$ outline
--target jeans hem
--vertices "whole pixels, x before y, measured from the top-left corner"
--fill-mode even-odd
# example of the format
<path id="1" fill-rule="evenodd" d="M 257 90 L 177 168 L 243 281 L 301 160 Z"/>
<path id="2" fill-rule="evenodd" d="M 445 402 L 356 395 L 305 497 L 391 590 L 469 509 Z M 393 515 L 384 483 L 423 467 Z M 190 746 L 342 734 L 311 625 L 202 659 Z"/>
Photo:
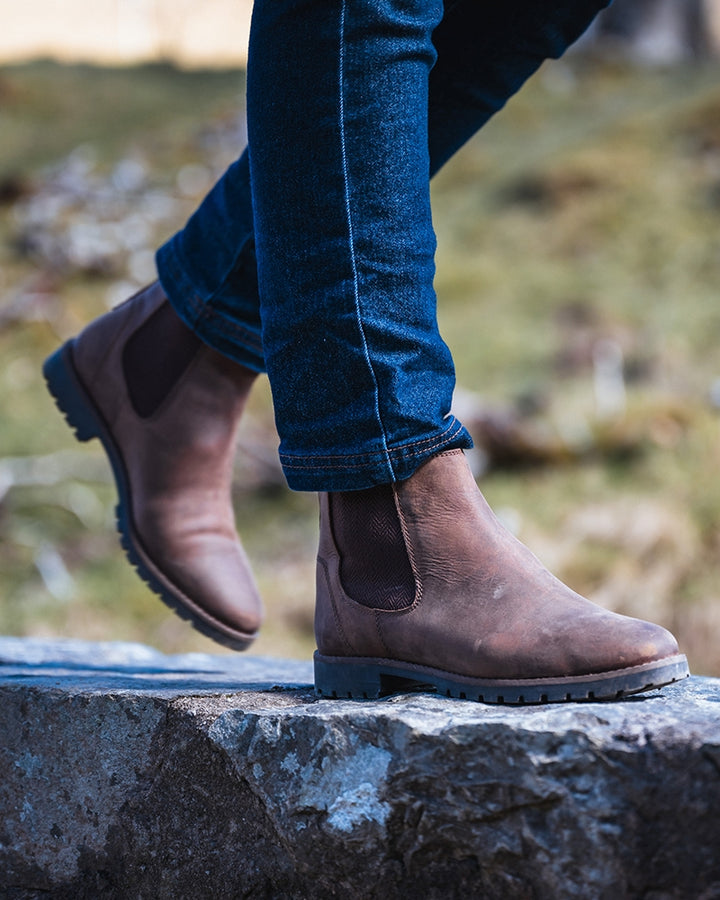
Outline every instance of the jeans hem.
<path id="1" fill-rule="evenodd" d="M 182 320 L 205 344 L 236 362 L 258 373 L 264 373 L 266 369 L 261 345 L 256 336 L 247 331 L 241 324 L 213 308 L 210 299 L 203 298 L 188 275 L 178 248 L 179 233 L 159 248 L 156 254 L 156 265 L 161 286 L 174 310 Z"/>
<path id="2" fill-rule="evenodd" d="M 427 460 L 443 451 L 451 449 L 471 449 L 473 445 L 472 439 L 460 421 L 452 415 L 442 431 L 436 434 L 382 450 L 351 454 L 299 455 L 280 453 L 280 459 L 289 487 L 297 491 L 336 491 L 359 490 L 394 481 L 406 480 Z"/>

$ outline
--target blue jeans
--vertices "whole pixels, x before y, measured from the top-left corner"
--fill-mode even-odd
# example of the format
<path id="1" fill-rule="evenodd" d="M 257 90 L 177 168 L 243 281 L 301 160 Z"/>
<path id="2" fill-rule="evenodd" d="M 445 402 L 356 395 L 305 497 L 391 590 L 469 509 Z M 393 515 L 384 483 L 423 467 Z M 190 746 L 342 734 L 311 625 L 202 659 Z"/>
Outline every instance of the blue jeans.
<path id="1" fill-rule="evenodd" d="M 299 490 L 351 490 L 408 478 L 426 459 L 444 449 L 472 446 L 468 433 L 450 411 L 455 375 L 451 356 L 438 331 L 433 283 L 435 242 L 429 199 L 429 177 L 509 99 L 546 58 L 560 56 L 610 0 L 384 0 L 256 0 L 251 31 L 247 87 L 248 149 L 216 185 L 183 230 L 158 251 L 159 280 L 178 314 L 205 342 L 257 372 L 268 372 L 280 439 L 280 457 L 290 487 Z"/>

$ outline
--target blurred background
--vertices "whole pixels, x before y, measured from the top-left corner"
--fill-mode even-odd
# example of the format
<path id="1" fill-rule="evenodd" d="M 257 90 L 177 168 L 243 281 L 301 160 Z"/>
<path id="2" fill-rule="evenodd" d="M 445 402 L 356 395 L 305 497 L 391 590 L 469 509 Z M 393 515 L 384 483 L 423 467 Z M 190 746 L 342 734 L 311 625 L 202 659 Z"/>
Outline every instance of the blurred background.
<path id="1" fill-rule="evenodd" d="M 613 609 L 659 621 L 675 630 L 697 673 L 720 675 L 720 38 L 719 0 L 618 0 L 570 55 L 544 69 L 438 176 L 433 183 L 441 328 L 457 359 L 456 409 L 477 440 L 472 462 L 482 488 L 507 525 L 576 590 Z M 0 556 L 0 633 L 145 641 L 167 652 L 219 649 L 166 611 L 126 564 L 114 531 L 114 489 L 99 447 L 76 444 L 45 392 L 39 368 L 45 356 L 90 320 L 154 277 L 153 250 L 182 224 L 208 188 L 244 147 L 244 68 L 250 3 L 243 0 L 62 0 L 0 0 Z M 287 491 L 279 468 L 269 392 L 262 380 L 240 432 L 235 491 L 238 524 L 270 613 L 255 652 L 306 657 L 312 652 L 316 498 Z"/>

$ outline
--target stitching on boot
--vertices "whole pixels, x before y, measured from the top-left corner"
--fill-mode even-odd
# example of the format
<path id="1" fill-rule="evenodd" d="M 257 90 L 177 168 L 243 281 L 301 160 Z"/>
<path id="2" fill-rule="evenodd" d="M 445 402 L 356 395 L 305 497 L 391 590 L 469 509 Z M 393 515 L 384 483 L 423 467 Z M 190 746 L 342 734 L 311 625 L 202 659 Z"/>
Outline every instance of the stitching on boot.
<path id="1" fill-rule="evenodd" d="M 389 611 L 374 609 L 374 619 L 377 637 L 382 645 L 388 658 L 392 658 L 393 654 L 384 638 L 382 627 L 382 622 L 381 613 L 387 612 Z M 397 611 L 393 610 L 392 612 L 404 612 L 404 610 Z"/>
<path id="2" fill-rule="evenodd" d="M 356 652 L 349 640 L 343 627 L 337 608 L 337 602 L 330 575 L 328 565 L 324 559 L 318 557 L 318 563 L 324 572 L 327 594 L 330 600 L 333 617 L 339 635 L 346 648 L 352 653 Z"/>
<path id="3" fill-rule="evenodd" d="M 412 604 L 400 611 L 405 612 L 416 608 L 421 604 L 423 593 L 423 585 L 417 565 L 415 553 L 403 508 L 402 501 L 399 489 L 397 485 L 393 485 L 393 494 L 397 511 L 406 551 L 415 583 L 415 596 Z"/>

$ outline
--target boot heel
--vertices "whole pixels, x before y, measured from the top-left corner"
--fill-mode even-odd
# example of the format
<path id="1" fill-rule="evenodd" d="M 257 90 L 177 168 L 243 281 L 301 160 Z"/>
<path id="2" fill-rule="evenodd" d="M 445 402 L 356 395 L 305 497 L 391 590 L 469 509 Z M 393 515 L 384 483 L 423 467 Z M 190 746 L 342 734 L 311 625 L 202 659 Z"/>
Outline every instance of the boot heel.
<path id="1" fill-rule="evenodd" d="M 69 425 L 73 429 L 78 440 L 84 442 L 100 436 L 96 418 L 85 396 L 85 392 L 74 371 L 71 355 L 70 343 L 66 343 L 44 361 L 43 372 L 49 391 Z"/>
<path id="2" fill-rule="evenodd" d="M 366 664 L 341 661 L 331 661 L 323 659 L 317 651 L 314 656 L 315 689 L 317 694 L 323 697 L 361 699 L 376 699 L 382 694 L 382 683 L 380 674 L 375 666 Z"/>

